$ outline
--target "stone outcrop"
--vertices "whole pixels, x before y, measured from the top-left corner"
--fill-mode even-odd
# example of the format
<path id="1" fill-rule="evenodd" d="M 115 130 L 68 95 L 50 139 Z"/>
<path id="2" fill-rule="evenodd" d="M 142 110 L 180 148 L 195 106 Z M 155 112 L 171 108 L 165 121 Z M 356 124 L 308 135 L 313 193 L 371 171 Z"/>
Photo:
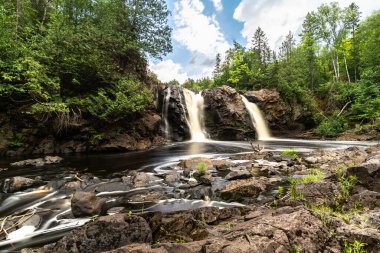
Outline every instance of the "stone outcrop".
<path id="1" fill-rule="evenodd" d="M 170 127 L 169 128 L 170 136 L 171 140 L 176 141 L 182 141 L 190 139 L 190 133 L 189 128 L 187 124 L 185 115 L 187 111 L 186 110 L 184 97 L 182 87 L 178 86 L 171 86 L 170 89 L 170 97 L 168 107 L 168 117 L 167 119 Z M 163 102 L 162 100 L 165 96 L 165 91 L 162 89 L 160 103 L 161 111 L 163 111 Z"/>
<path id="2" fill-rule="evenodd" d="M 250 125 L 250 119 L 247 111 L 239 93 L 233 88 L 226 86 L 204 90 L 201 95 L 204 97 L 205 109 L 205 126 L 211 138 L 221 140 L 243 140 L 246 136 L 253 138 L 255 137 L 255 130 Z"/>
<path id="3" fill-rule="evenodd" d="M 315 124 L 310 113 L 305 112 L 301 105 L 294 104 L 292 105 L 289 104 L 282 99 L 278 91 L 269 89 L 262 89 L 257 91 L 247 91 L 244 95 L 249 101 L 255 103 L 262 110 L 265 117 L 269 124 L 269 127 L 274 130 L 299 130 L 308 129 L 314 126 Z"/>

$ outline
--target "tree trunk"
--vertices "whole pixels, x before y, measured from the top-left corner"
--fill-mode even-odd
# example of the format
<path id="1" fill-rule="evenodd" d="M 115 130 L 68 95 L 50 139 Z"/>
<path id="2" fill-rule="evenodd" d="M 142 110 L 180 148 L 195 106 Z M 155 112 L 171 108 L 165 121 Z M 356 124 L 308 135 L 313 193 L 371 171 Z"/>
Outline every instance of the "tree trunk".
<path id="1" fill-rule="evenodd" d="M 344 59 L 346 71 L 348 80 L 348 82 L 351 82 L 349 73 L 347 64 L 346 55 L 344 51 Z"/>

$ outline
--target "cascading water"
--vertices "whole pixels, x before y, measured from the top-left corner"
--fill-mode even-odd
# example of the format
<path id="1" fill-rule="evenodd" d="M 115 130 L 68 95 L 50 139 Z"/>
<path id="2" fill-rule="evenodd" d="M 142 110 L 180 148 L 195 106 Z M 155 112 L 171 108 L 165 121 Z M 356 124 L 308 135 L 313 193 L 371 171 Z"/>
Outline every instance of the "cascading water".
<path id="1" fill-rule="evenodd" d="M 206 132 L 201 122 L 203 122 L 203 112 L 204 102 L 203 98 L 201 94 L 197 94 L 185 88 L 184 87 L 183 92 L 185 99 L 185 104 L 188 112 L 186 118 L 190 131 L 191 137 L 191 141 L 196 141 L 198 142 L 207 140 L 206 136 Z"/>
<path id="2" fill-rule="evenodd" d="M 169 85 L 167 89 L 166 90 L 166 94 L 163 103 L 163 110 L 162 114 L 164 121 L 164 127 L 165 137 L 168 139 L 170 139 L 170 126 L 168 120 L 168 111 L 171 94 L 171 88 Z"/>
<path id="3" fill-rule="evenodd" d="M 260 110 L 256 104 L 250 102 L 243 96 L 241 96 L 242 99 L 245 106 L 249 113 L 252 123 L 255 128 L 257 132 L 258 138 L 260 140 L 265 140 L 272 139 L 270 132 L 270 131 L 264 118 Z"/>

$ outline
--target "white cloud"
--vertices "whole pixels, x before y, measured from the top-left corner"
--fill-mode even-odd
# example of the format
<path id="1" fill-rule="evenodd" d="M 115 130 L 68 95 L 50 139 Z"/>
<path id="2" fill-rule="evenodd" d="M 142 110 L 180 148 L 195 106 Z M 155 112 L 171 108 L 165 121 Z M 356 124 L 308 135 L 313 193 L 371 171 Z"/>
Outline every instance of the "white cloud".
<path id="1" fill-rule="evenodd" d="M 150 68 L 153 72 L 157 74 L 158 78 L 163 82 L 168 82 L 174 79 L 178 80 L 182 84 L 188 77 L 187 73 L 184 70 L 180 64 L 175 63 L 170 59 L 168 60 L 162 61 L 156 64 L 151 62 L 150 64 Z"/>
<path id="2" fill-rule="evenodd" d="M 270 45 L 273 49 L 277 50 L 286 34 L 291 31 L 297 36 L 301 30 L 302 23 L 307 12 L 315 10 L 322 4 L 332 2 L 327 0 L 316 0 L 312 1 L 298 0 L 258 0 L 254 1 L 250 0 L 242 0 L 235 10 L 233 17 L 237 20 L 243 22 L 244 26 L 241 32 L 242 36 L 246 39 L 249 45 L 252 37 L 257 27 L 260 26 L 266 34 L 269 40 Z M 380 8 L 380 1 L 366 0 L 354 1 L 360 8 L 363 17 L 367 16 L 372 13 L 372 11 Z M 346 7 L 353 1 L 351 0 L 338 0 L 340 7 Z"/>
<path id="3" fill-rule="evenodd" d="M 216 11 L 219 12 L 221 12 L 223 9 L 222 0 L 212 0 L 212 2 Z"/>
<path id="4" fill-rule="evenodd" d="M 181 0 L 175 4 L 173 17 L 175 26 L 173 32 L 173 38 L 186 48 L 193 54 L 197 54 L 203 62 L 205 58 L 214 59 L 217 53 L 224 53 L 230 46 L 220 29 L 220 25 L 216 20 L 214 16 L 207 16 L 202 13 L 205 7 L 200 0 Z"/>

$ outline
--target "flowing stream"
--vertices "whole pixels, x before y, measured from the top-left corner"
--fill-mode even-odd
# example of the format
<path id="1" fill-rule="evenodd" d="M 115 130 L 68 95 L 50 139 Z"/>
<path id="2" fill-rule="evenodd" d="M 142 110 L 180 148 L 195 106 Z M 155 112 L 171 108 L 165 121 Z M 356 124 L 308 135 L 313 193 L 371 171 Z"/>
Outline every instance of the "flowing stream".
<path id="1" fill-rule="evenodd" d="M 32 177 L 40 176 L 43 180 L 49 182 L 45 186 L 14 193 L 0 193 L 0 224 L 6 219 L 17 213 L 29 217 L 30 225 L 26 224 L 17 230 L 9 233 L 6 240 L 0 241 L 0 252 L 16 251 L 23 247 L 35 246 L 54 241 L 65 235 L 69 231 L 88 222 L 90 218 L 74 218 L 71 214 L 70 199 L 73 191 L 62 186 L 62 182 L 79 182 L 74 178 L 78 175 L 93 174 L 95 181 L 104 182 L 110 182 L 111 174 L 130 170 L 145 171 L 151 178 L 152 185 L 146 187 L 134 189 L 116 189 L 112 192 L 108 189 L 98 192 L 98 196 L 107 196 L 111 199 L 120 195 L 124 196 L 143 191 L 165 191 L 173 198 L 144 204 L 145 210 L 150 211 L 159 211 L 168 212 L 178 210 L 187 210 L 207 206 L 226 207 L 240 204 L 220 202 L 211 195 L 211 201 L 190 198 L 179 192 L 173 192 L 173 188 L 163 183 L 162 176 L 173 170 L 181 171 L 180 167 L 176 166 L 180 160 L 199 156 L 217 159 L 226 159 L 233 154 L 253 152 L 250 144 L 246 142 L 232 142 L 210 141 L 204 143 L 200 142 L 181 142 L 145 151 L 116 154 L 90 154 L 66 155 L 62 164 L 41 167 L 11 168 L 0 173 L 0 182 L 15 176 Z M 321 148 L 334 150 L 346 148 L 350 146 L 364 147 L 375 144 L 371 142 L 314 141 L 287 139 L 274 139 L 263 141 L 255 141 L 253 145 L 259 145 L 267 150 L 283 150 L 293 148 L 300 152 L 306 152 Z M 19 157 L 0 160 L 0 168 L 9 167 L 9 163 L 29 157 Z M 218 182 L 223 186 L 223 177 Z"/>
<path id="2" fill-rule="evenodd" d="M 268 140 L 272 139 L 269 128 L 268 127 L 266 121 L 257 105 L 254 103 L 249 102 L 245 97 L 241 95 L 241 97 L 245 106 L 249 113 L 252 123 L 255 128 L 257 132 L 257 136 L 259 140 Z"/>
<path id="3" fill-rule="evenodd" d="M 187 110 L 187 115 L 186 119 L 190 130 L 191 137 L 191 141 L 200 142 L 207 140 L 207 134 L 204 128 L 203 123 L 204 115 L 203 117 L 204 103 L 204 99 L 200 93 L 196 94 L 190 90 L 184 88 L 183 93 L 185 98 L 185 102 Z"/>

